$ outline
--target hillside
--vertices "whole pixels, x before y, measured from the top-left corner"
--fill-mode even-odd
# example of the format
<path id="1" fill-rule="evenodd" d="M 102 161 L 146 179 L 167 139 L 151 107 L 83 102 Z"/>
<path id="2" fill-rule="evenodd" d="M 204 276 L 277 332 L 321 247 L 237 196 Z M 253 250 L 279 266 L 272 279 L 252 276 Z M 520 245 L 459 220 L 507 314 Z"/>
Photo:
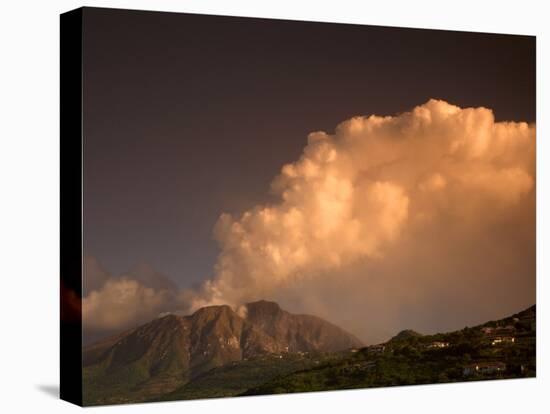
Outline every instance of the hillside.
<path id="1" fill-rule="evenodd" d="M 231 363 L 211 370 L 203 374 L 176 390 L 157 399 L 162 401 L 204 398 L 226 397 L 238 395 L 278 377 L 294 372 L 311 368 L 317 365 L 320 360 L 339 359 L 345 352 L 340 353 L 298 354 L 267 355 L 250 360 L 245 360 Z"/>
<path id="2" fill-rule="evenodd" d="M 363 347 L 356 338 L 333 325 L 313 316 L 289 314 L 273 302 L 261 301 L 249 304 L 244 319 L 227 306 L 206 307 L 186 317 L 169 315 L 86 348 L 84 352 L 84 385 L 86 405 L 147 401 L 176 400 L 279 393 L 284 393 L 482 380 L 489 379 L 534 377 L 536 373 L 536 306 L 505 318 L 462 330 L 431 335 L 422 335 L 412 330 L 403 330 L 386 343 Z"/>
<path id="3" fill-rule="evenodd" d="M 291 371 L 279 369 L 286 363 L 281 362 L 283 355 L 316 352 L 335 352 L 361 346 L 361 342 L 352 335 L 322 319 L 308 315 L 294 315 L 281 309 L 276 303 L 263 301 L 246 304 L 246 317 L 241 317 L 228 306 L 212 306 L 203 308 L 188 316 L 168 315 L 131 330 L 84 348 L 83 353 L 84 377 L 84 400 L 86 405 L 132 402 L 153 399 L 172 392 L 214 368 L 227 366 L 232 363 L 251 360 L 266 361 L 265 357 L 274 356 L 279 360 L 272 371 L 275 376 Z M 266 375 L 256 376 L 266 380 L 271 379 L 266 370 Z M 304 368 L 307 364 L 298 363 L 295 367 Z"/>
<path id="4" fill-rule="evenodd" d="M 492 321 L 482 325 L 453 332 L 425 336 L 411 335 L 409 331 L 402 335 L 398 335 L 387 343 L 364 348 L 359 351 L 339 360 L 328 361 L 324 364 L 278 377 L 260 386 L 249 389 L 242 395 L 249 395 L 345 389 L 467 381 L 506 378 L 536 377 L 536 308 L 533 306 L 524 311 L 498 321 Z"/>

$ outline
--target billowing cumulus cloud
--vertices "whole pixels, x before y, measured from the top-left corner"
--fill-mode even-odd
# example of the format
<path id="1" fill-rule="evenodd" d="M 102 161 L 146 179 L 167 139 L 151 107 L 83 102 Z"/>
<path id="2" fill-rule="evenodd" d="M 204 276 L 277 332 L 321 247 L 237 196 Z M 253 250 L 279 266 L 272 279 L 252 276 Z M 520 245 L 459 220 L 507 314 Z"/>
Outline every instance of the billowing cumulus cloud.
<path id="1" fill-rule="evenodd" d="M 426 243 L 425 238 L 437 238 L 440 232 L 465 232 L 464 242 L 476 243 L 476 231 L 498 220 L 507 220 L 534 188 L 535 129 L 525 123 L 495 122 L 492 111 L 485 108 L 460 108 L 439 100 L 431 100 L 409 112 L 396 116 L 355 117 L 340 124 L 333 135 L 322 132 L 311 133 L 300 160 L 284 166 L 271 187 L 280 200 L 277 204 L 257 206 L 236 217 L 224 213 L 216 224 L 215 235 L 222 250 L 215 268 L 216 274 L 193 299 L 192 309 L 210 303 L 238 303 L 276 294 L 311 280 L 323 282 L 328 278 L 337 279 L 361 260 L 364 270 L 354 270 L 357 281 L 368 279 L 366 269 L 369 261 L 380 266 L 393 260 L 394 247 L 415 234 L 412 243 Z M 400 271 L 386 278 L 401 279 Z"/>
<path id="2" fill-rule="evenodd" d="M 270 188 L 278 200 L 272 204 L 256 206 L 237 216 L 222 213 L 213 230 L 221 249 L 212 277 L 199 289 L 180 291 L 176 300 L 165 292 L 175 292 L 166 286 L 148 287 L 136 279 L 123 278 L 107 283 L 84 299 L 84 314 L 90 325 L 121 325 L 161 310 L 163 303 L 188 311 L 210 304 L 226 303 L 237 307 L 244 302 L 261 299 L 277 300 L 290 310 L 317 314 L 350 329 L 368 342 L 386 339 L 397 330 L 409 327 L 427 331 L 462 327 L 465 321 L 477 322 L 519 309 L 534 302 L 535 178 L 535 127 L 522 122 L 496 122 L 491 110 L 484 108 L 460 108 L 438 100 L 430 101 L 408 112 L 394 116 L 355 117 L 341 123 L 332 134 L 312 132 L 300 159 L 283 167 Z"/>
<path id="3" fill-rule="evenodd" d="M 157 290 L 147 287 L 133 279 L 122 278 L 114 280 L 108 280 L 100 290 L 91 292 L 83 301 L 84 325 L 91 330 L 98 329 L 111 330 L 126 326 L 131 326 L 137 322 L 150 319 L 158 314 L 168 303 L 170 293 L 165 290 Z"/>
<path id="4" fill-rule="evenodd" d="M 115 276 L 106 271 L 97 258 L 87 255 L 84 259 L 84 284 L 82 304 L 82 311 L 85 339 L 100 337 L 105 334 L 129 328 L 148 321 L 156 317 L 163 312 L 182 306 L 178 298 L 178 290 L 176 285 L 167 277 L 146 264 L 140 264 L 129 271 Z"/>

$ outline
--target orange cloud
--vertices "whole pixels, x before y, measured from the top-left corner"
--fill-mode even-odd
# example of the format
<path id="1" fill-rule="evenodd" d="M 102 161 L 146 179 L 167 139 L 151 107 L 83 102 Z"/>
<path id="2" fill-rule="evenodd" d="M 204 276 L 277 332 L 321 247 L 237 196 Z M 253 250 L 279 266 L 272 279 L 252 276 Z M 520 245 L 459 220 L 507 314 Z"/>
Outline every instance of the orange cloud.
<path id="1" fill-rule="evenodd" d="M 326 273 L 337 275 L 340 267 L 368 258 L 384 261 L 388 249 L 420 218 L 423 223 L 441 223 L 436 219 L 443 216 L 454 222 L 483 224 L 488 215 L 503 214 L 516 207 L 534 187 L 534 127 L 523 123 L 496 123 L 492 111 L 485 108 L 460 108 L 439 100 L 431 100 L 409 112 L 393 117 L 355 117 L 340 124 L 333 136 L 320 131 L 310 135 L 302 156 L 298 161 L 285 165 L 272 185 L 280 200 L 277 204 L 254 207 L 236 218 L 223 213 L 216 226 L 215 235 L 222 249 L 216 267 L 216 276 L 206 283 L 194 300 L 193 308 L 210 303 L 229 303 L 236 304 L 270 295 L 298 279 L 310 279 Z"/>

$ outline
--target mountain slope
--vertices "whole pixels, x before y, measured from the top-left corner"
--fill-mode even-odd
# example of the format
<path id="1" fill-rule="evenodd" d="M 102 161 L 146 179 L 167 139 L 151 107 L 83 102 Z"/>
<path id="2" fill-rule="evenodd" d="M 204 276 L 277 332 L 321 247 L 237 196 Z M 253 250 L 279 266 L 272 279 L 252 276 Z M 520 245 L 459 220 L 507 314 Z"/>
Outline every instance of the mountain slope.
<path id="1" fill-rule="evenodd" d="M 155 399 L 155 401 L 183 400 L 187 399 L 235 396 L 255 387 L 259 386 L 277 377 L 283 376 L 293 372 L 308 369 L 316 365 L 321 356 L 316 357 L 311 354 L 304 355 L 300 354 L 284 354 L 280 356 L 274 355 L 267 355 L 248 360 L 237 361 L 215 368 L 200 375 L 176 390 Z M 329 354 L 335 358 L 339 354 Z"/>
<path id="2" fill-rule="evenodd" d="M 294 315 L 281 309 L 277 303 L 265 301 L 258 301 L 247 305 L 246 321 L 257 329 L 267 334 L 274 342 L 278 351 L 295 352 L 309 352 L 314 351 L 333 352 L 363 346 L 360 340 L 336 326 L 320 318 L 309 315 Z"/>
<path id="3" fill-rule="evenodd" d="M 253 387 L 242 394 L 249 395 L 302 392 L 404 385 L 425 384 L 489 379 L 534 377 L 536 373 L 536 308 L 533 306 L 521 312 L 497 321 L 491 321 L 481 325 L 452 332 L 429 335 L 420 335 L 413 331 L 404 331 L 385 343 L 382 352 L 379 347 L 366 347 L 341 359 L 331 360 L 310 368 L 275 377 L 261 385 Z M 507 335 L 515 341 L 494 341 L 500 334 L 498 329 L 507 331 Z M 444 342 L 449 345 L 440 348 L 431 346 L 435 342 Z M 486 331 L 485 327 L 495 328 L 496 335 Z"/>
<path id="4" fill-rule="evenodd" d="M 312 352 L 332 352 L 361 346 L 361 342 L 352 335 L 322 319 L 307 315 L 293 315 L 283 310 L 273 302 L 260 301 L 246 305 L 246 317 L 241 317 L 228 306 L 212 306 L 203 308 L 188 316 L 169 315 L 152 321 L 145 325 L 87 347 L 83 351 L 84 377 L 84 399 L 86 405 L 117 403 L 146 400 L 170 392 L 211 369 L 239 361 L 257 358 L 264 355 L 279 355 L 283 353 Z"/>

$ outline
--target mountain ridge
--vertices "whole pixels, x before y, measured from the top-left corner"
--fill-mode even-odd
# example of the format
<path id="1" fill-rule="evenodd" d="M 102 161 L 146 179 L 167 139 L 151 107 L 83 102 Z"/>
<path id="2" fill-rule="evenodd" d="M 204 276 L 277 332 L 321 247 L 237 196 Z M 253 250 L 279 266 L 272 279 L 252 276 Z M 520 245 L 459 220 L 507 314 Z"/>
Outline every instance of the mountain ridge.
<path id="1" fill-rule="evenodd" d="M 144 396 L 154 395 L 162 389 L 165 393 L 183 384 L 214 368 L 241 361 L 268 355 L 280 355 L 284 353 L 335 352 L 363 346 L 362 342 L 351 334 L 323 319 L 310 315 L 295 315 L 283 310 L 276 302 L 258 301 L 244 305 L 246 310 L 244 318 L 227 305 L 216 305 L 201 308 L 190 315 L 183 316 L 170 314 L 155 319 L 143 325 L 97 342 L 83 348 L 83 363 L 92 397 L 97 387 L 98 395 L 109 394 L 114 398 L 118 393 L 124 395 L 135 387 Z M 123 391 L 115 386 L 112 392 L 108 392 L 108 388 L 121 382 L 127 383 L 127 390 Z"/>

